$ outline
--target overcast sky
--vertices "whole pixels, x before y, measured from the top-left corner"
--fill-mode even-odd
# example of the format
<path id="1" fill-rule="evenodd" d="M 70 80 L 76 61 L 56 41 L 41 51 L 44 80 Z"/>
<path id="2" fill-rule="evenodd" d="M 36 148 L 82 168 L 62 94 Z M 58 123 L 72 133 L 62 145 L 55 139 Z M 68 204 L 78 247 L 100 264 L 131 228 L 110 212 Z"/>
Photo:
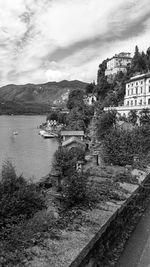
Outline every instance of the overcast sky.
<path id="1" fill-rule="evenodd" d="M 124 51 L 133 53 L 136 44 L 140 49 L 145 51 L 150 45 L 150 4 L 149 0 L 52 0 L 0 0 L 0 86 L 12 83 L 20 84 L 29 83 L 43 83 L 49 81 L 59 81 L 65 79 L 71 80 L 76 79 L 90 82 L 96 79 L 98 67 L 102 60 L 112 56 L 116 53 Z"/>

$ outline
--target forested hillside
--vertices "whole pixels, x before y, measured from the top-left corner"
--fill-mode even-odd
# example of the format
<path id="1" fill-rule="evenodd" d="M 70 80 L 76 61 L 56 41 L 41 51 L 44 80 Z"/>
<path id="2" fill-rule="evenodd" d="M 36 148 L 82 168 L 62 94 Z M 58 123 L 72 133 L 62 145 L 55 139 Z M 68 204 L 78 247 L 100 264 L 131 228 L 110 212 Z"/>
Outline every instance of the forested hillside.
<path id="1" fill-rule="evenodd" d="M 60 82 L 50 82 L 43 84 L 37 84 L 15 85 L 10 85 L 4 86 L 0 88 L 0 114 L 26 114 L 30 113 L 37 114 L 47 113 L 52 105 L 65 106 L 69 92 L 76 89 L 84 90 L 87 85 L 88 84 L 77 80 L 71 81 L 64 80 Z"/>

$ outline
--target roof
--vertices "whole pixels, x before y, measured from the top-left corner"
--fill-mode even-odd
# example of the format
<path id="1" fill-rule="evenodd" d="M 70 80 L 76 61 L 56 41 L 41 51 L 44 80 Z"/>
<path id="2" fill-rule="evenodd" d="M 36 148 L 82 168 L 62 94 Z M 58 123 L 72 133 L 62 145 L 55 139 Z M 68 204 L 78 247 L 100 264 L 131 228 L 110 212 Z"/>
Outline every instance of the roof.
<path id="1" fill-rule="evenodd" d="M 139 80 L 146 78 L 150 78 L 150 72 L 147 73 L 138 75 L 137 75 L 130 78 L 131 79 L 126 82 L 127 83 L 128 83 Z"/>
<path id="2" fill-rule="evenodd" d="M 132 59 L 132 57 L 128 55 L 130 54 L 131 56 L 131 53 L 127 53 L 129 52 L 125 53 L 127 52 L 122 52 L 118 54 L 116 54 L 107 61 L 109 61 L 114 58 L 119 58 Z"/>
<path id="3" fill-rule="evenodd" d="M 71 131 L 67 130 L 69 131 L 61 131 L 61 135 L 64 136 L 84 136 L 84 131 Z"/>
<path id="4" fill-rule="evenodd" d="M 79 144 L 83 146 L 86 146 L 84 142 L 75 137 L 72 137 L 62 143 L 62 146 L 66 146 L 74 142 Z"/>

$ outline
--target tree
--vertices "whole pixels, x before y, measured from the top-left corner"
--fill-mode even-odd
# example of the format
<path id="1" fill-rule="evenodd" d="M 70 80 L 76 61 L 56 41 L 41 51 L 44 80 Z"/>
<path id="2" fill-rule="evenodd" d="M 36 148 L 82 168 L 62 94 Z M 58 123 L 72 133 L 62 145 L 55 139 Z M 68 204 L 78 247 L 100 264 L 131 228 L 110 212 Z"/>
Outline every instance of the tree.
<path id="1" fill-rule="evenodd" d="M 130 110 L 129 114 L 128 115 L 128 120 L 131 124 L 136 125 L 138 117 L 137 112 L 136 110 Z"/>
<path id="2" fill-rule="evenodd" d="M 86 200 L 87 198 L 87 176 L 83 175 L 84 174 L 79 174 L 78 172 L 74 170 L 74 171 L 68 173 L 68 175 L 66 178 L 65 185 L 63 189 L 63 193 L 65 202 L 66 202 L 67 206 L 74 206 L 80 204 Z"/>
<path id="3" fill-rule="evenodd" d="M 48 121 L 53 120 L 59 121 L 58 120 L 58 116 L 59 112 L 57 111 L 51 111 L 51 113 L 47 116 L 46 120 L 50 120 Z"/>
<path id="4" fill-rule="evenodd" d="M 85 89 L 86 93 L 86 94 L 90 94 L 94 93 L 95 88 L 96 86 L 94 82 L 89 84 L 88 84 Z"/>
<path id="5" fill-rule="evenodd" d="M 122 130 L 115 128 L 113 128 L 110 132 L 106 133 L 105 137 L 103 140 L 103 155 L 102 153 L 105 162 L 110 164 L 111 163 L 115 165 L 118 165 L 123 166 L 127 164 L 132 164 L 133 162 L 133 152 L 134 152 L 132 148 L 132 136 L 130 132 Z"/>
<path id="6" fill-rule="evenodd" d="M 150 112 L 148 108 L 144 109 L 142 109 L 142 111 L 140 113 L 139 122 L 140 120 L 140 125 L 150 125 Z"/>
<path id="7" fill-rule="evenodd" d="M 133 57 L 131 65 L 131 75 L 135 74 L 139 72 L 141 73 L 145 73 L 147 70 L 146 60 L 146 56 L 144 52 L 140 53 L 139 50 L 138 46 L 136 46 L 135 49 L 134 57 Z"/>
<path id="8" fill-rule="evenodd" d="M 74 159 L 75 164 L 78 160 L 79 160 L 83 161 L 85 158 L 85 151 L 80 147 L 74 147 L 69 150 L 70 158 Z"/>
<path id="9" fill-rule="evenodd" d="M 67 108 L 70 110 L 78 106 L 78 107 L 82 107 L 84 104 L 83 97 L 84 93 L 83 91 L 79 89 L 74 89 L 76 90 L 71 91 L 69 95 L 67 104 Z"/>
<path id="10" fill-rule="evenodd" d="M 5 226 L 10 223 L 11 224 L 16 224 L 20 219 L 24 220 L 24 219 L 32 217 L 35 212 L 42 209 L 45 205 L 44 200 L 40 191 L 37 187 L 36 184 L 29 183 L 21 176 L 17 176 L 14 167 L 10 161 L 8 161 L 3 164 L 2 169 L 2 178 L 0 182 L 0 228 Z"/>
<path id="11" fill-rule="evenodd" d="M 97 131 L 97 138 L 100 140 L 104 139 L 106 134 L 109 133 L 116 122 L 116 111 L 114 110 L 110 110 L 112 111 L 106 111 L 108 112 L 102 111 L 101 114 L 98 119 L 96 123 Z"/>
<path id="12" fill-rule="evenodd" d="M 63 179 L 67 174 L 68 170 L 74 168 L 74 162 L 72 156 L 66 148 L 60 146 L 56 152 L 55 153 L 53 159 L 53 164 L 52 162 L 53 169 L 57 172 L 58 176 L 58 190 L 61 190 L 61 182 Z"/>
<path id="13" fill-rule="evenodd" d="M 150 71 L 150 46 L 147 50 L 146 55 L 146 60 L 147 70 Z"/>

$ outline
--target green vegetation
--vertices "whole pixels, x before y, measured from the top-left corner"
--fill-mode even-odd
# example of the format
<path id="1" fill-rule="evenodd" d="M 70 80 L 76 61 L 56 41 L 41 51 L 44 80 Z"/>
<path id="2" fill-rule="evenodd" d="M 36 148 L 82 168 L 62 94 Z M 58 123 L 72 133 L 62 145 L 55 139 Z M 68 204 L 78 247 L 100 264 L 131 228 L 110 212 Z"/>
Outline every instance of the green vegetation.
<path id="1" fill-rule="evenodd" d="M 134 159 L 137 158 L 139 162 L 140 162 L 147 157 L 149 152 L 150 146 L 150 127 L 148 126 L 141 126 L 137 127 L 131 131 L 127 131 L 115 128 L 105 135 L 105 138 L 102 143 L 104 152 L 103 157 L 106 163 L 111 164 L 117 165 L 124 166 L 128 164 L 133 165 L 134 163 Z"/>
<path id="2" fill-rule="evenodd" d="M 68 172 L 71 174 L 72 171 L 76 169 L 76 164 L 78 160 L 83 160 L 85 156 L 85 152 L 80 148 L 74 148 L 69 150 L 66 148 L 60 146 L 56 152 L 55 153 L 53 159 L 53 169 L 57 172 L 58 176 L 58 190 L 59 192 L 62 188 L 62 181 L 69 175 Z"/>
<path id="3" fill-rule="evenodd" d="M 98 133 L 96 133 L 98 140 L 101 140 L 105 138 L 105 135 L 111 131 L 116 122 L 116 115 L 117 115 L 116 111 L 112 110 L 113 111 L 104 112 L 106 111 L 101 110 L 101 114 L 100 112 L 96 122 L 96 130 L 97 128 L 96 132 Z"/>
<path id="4" fill-rule="evenodd" d="M 55 121 L 59 124 L 64 124 L 65 126 L 66 122 L 67 113 L 62 113 L 61 110 L 62 109 L 54 110 L 51 109 L 48 114 L 46 120 L 46 121 L 50 120 L 49 121 L 53 120 L 52 121 L 56 120 Z"/>
<path id="5" fill-rule="evenodd" d="M 82 173 L 78 173 L 74 168 L 73 172 L 72 170 L 69 171 L 67 176 L 64 182 L 63 189 L 63 199 L 68 209 L 68 207 L 70 207 L 80 205 L 88 200 L 88 196 L 87 191 L 88 193 L 87 186 L 87 175 Z"/>
<path id="6" fill-rule="evenodd" d="M 43 195 L 39 188 L 34 183 L 29 183 L 21 176 L 17 176 L 14 167 L 9 161 L 3 164 L 0 183 L 0 266 L 16 266 L 17 264 L 21 264 L 18 266 L 23 266 L 22 262 L 26 256 L 25 249 L 34 244 L 34 242 L 38 242 L 38 232 L 43 233 L 48 225 L 44 225 L 43 220 L 45 218 L 39 220 L 39 217 L 37 212 L 42 210 L 46 207 Z"/>
<path id="7" fill-rule="evenodd" d="M 69 130 L 82 130 L 86 131 L 91 120 L 94 114 L 94 108 L 92 105 L 91 107 L 86 105 L 84 102 L 83 97 L 84 96 L 83 91 L 79 90 L 73 90 L 69 95 L 67 106 L 70 110 L 70 111 L 66 118 L 66 128 Z"/>

